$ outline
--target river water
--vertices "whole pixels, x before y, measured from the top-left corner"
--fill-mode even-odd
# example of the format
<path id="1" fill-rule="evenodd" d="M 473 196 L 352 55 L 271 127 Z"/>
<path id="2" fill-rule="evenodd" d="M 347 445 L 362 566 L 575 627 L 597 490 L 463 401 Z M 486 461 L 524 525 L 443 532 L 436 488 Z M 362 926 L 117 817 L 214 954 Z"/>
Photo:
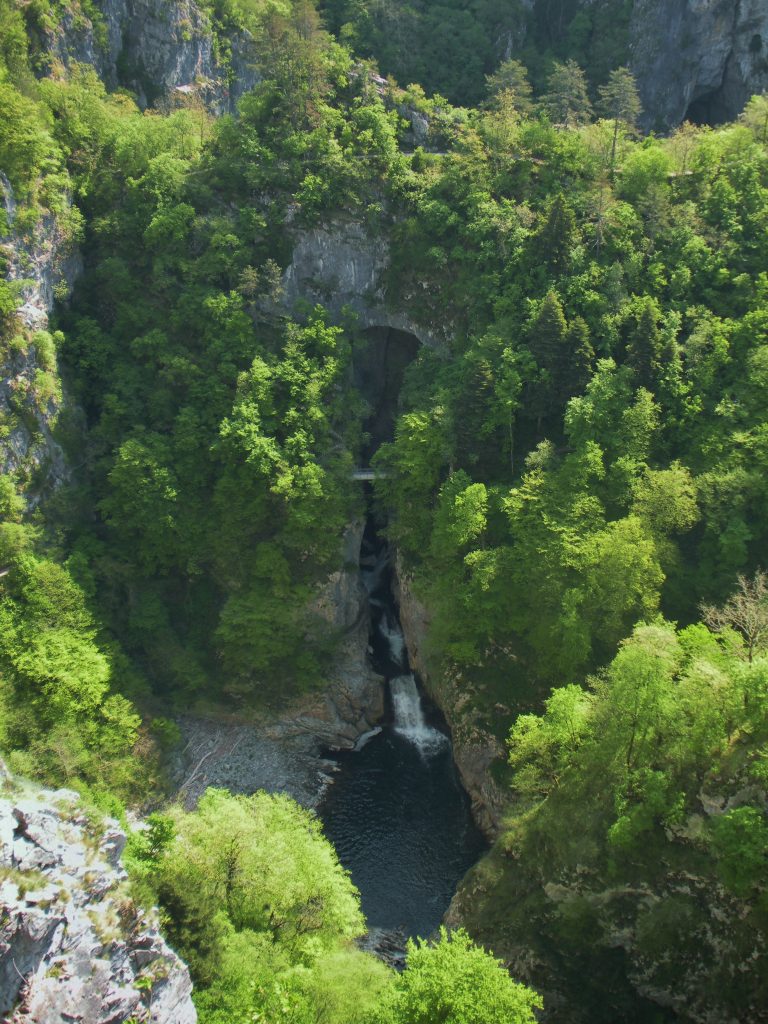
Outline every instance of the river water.
<path id="1" fill-rule="evenodd" d="M 427 937 L 436 930 L 463 875 L 487 847 L 472 818 L 469 800 L 457 774 L 448 733 L 437 709 L 426 700 L 410 667 L 391 587 L 392 573 L 386 545 L 369 522 L 361 553 L 361 574 L 369 594 L 371 610 L 371 658 L 374 669 L 387 678 L 387 714 L 380 727 L 361 739 L 355 751 L 335 753 L 339 769 L 319 811 L 328 837 L 361 893 L 362 905 L 374 942 L 382 938 L 385 945 L 402 945 L 405 937 Z"/>

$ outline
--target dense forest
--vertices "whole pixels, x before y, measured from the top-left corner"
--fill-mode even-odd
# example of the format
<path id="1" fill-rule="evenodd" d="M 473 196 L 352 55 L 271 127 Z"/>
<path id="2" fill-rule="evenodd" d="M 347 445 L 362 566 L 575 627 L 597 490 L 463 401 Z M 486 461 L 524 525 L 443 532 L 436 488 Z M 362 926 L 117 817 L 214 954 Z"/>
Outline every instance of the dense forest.
<path id="1" fill-rule="evenodd" d="M 81 250 L 85 269 L 45 330 L 23 322 L 20 280 L 0 281 L 0 363 L 34 367 L 9 387 L 0 446 L 46 415 L 71 468 L 62 486 L 48 488 L 40 463 L 0 475 L 0 750 L 15 774 L 77 789 L 100 811 L 156 810 L 130 840 L 127 859 L 138 899 L 161 906 L 169 939 L 193 970 L 200 1021 L 222 1024 L 245 1020 L 386 1024 L 530 1022 L 553 986 L 572 1004 L 544 1006 L 552 1021 L 766 1020 L 768 901 L 768 576 L 768 97 L 755 95 L 736 122 L 714 128 L 685 123 L 666 136 L 640 134 L 641 102 L 627 62 L 628 6 L 560 4 L 557 20 L 508 4 L 459 4 L 221 0 L 201 4 L 224 68 L 233 31 L 256 39 L 258 82 L 231 114 L 215 117 L 194 90 L 142 109 L 128 89 L 109 90 L 90 64 L 52 59 L 42 43 L 65 16 L 104 32 L 95 0 L 0 0 L 0 236 L 32 248 L 44 225 L 55 222 L 58 247 Z M 374 453 L 374 503 L 414 591 L 430 612 L 429 665 L 461 692 L 465 715 L 506 744 L 493 772 L 509 801 L 498 840 L 456 897 L 461 928 L 409 946 L 407 970 L 397 975 L 353 943 L 366 930 L 356 892 L 313 816 L 284 797 L 209 791 L 194 812 L 162 808 L 180 710 L 217 708 L 246 718 L 326 685 L 337 643 L 312 601 L 337 564 L 344 527 L 365 512 L 363 491 L 350 477 L 371 443 L 370 409 L 352 367 L 367 342 L 352 310 L 340 318 L 319 304 L 287 309 L 281 297 L 296 235 L 344 218 L 390 252 L 386 301 L 441 342 L 421 346 L 405 372 L 393 434 Z M 676 989 L 675 999 L 649 1009 L 632 1000 L 640 977 L 645 991 Z M 510 56 L 498 39 L 526 21 L 525 45 Z M 630 927 L 636 936 L 631 952 L 615 936 Z"/>

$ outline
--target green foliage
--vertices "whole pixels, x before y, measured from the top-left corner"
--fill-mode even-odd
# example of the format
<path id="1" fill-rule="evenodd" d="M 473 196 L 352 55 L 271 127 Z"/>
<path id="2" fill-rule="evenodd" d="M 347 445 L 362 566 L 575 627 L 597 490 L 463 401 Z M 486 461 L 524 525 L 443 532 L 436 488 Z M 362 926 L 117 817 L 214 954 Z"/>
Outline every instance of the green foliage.
<path id="1" fill-rule="evenodd" d="M 590 84 L 603 83 L 611 70 L 628 60 L 628 29 L 632 6 L 627 0 L 610 0 L 589 6 L 566 0 L 555 7 L 539 2 L 527 4 L 495 1 L 470 3 L 392 0 L 386 4 L 370 0 L 326 0 L 320 5 L 330 28 L 359 54 L 376 59 L 384 75 L 393 75 L 403 84 L 416 82 L 460 105 L 476 105 L 483 97 L 485 81 L 493 93 L 515 63 L 529 66 L 535 85 L 542 90 L 554 60 L 572 60 L 589 70 Z"/>
<path id="2" fill-rule="evenodd" d="M 354 1024 L 389 983 L 389 972 L 379 962 L 353 948 L 351 940 L 365 931 L 358 894 L 321 832 L 316 818 L 286 797 L 259 793 L 250 797 L 233 796 L 222 790 L 208 790 L 193 814 L 174 809 L 169 817 L 151 815 L 147 828 L 132 835 L 128 857 L 136 884 L 159 900 L 171 940 L 190 965 L 197 983 L 196 1000 L 202 1021 L 217 1024 L 277 1013 L 290 1013 L 291 1021 Z"/>
<path id="3" fill-rule="evenodd" d="M 713 845 L 719 860 L 719 869 L 726 885 L 739 895 L 747 895 L 754 886 L 764 883 L 768 862 L 768 825 L 763 811 L 757 807 L 743 806 L 728 812 L 714 822 L 713 833 Z"/>
<path id="4" fill-rule="evenodd" d="M 514 787 L 528 801 L 549 800 L 530 830 L 555 833 L 567 826 L 556 817 L 566 802 L 588 812 L 592 827 L 603 825 L 603 850 L 614 856 L 636 857 L 648 833 L 682 824 L 694 807 L 705 778 L 716 780 L 727 768 L 734 737 L 759 746 L 768 726 L 768 706 L 759 695 L 761 688 L 744 675 L 740 660 L 701 625 L 678 632 L 661 621 L 637 627 L 608 667 L 585 691 L 574 685 L 553 691 L 542 716 L 521 715 L 510 733 L 510 763 L 515 769 Z M 761 810 L 744 807 L 713 821 L 712 848 L 724 878 L 739 893 L 765 878 L 765 826 Z M 751 690 L 761 710 L 750 709 L 745 697 Z"/>
<path id="5" fill-rule="evenodd" d="M 435 944 L 409 942 L 407 970 L 398 977 L 382 1007 L 376 1009 L 370 1017 L 371 1024 L 494 1024 L 501 1020 L 513 1024 L 532 1024 L 536 1019 L 535 1010 L 542 1006 L 541 999 L 530 989 L 512 980 L 501 962 L 475 944 L 462 929 L 449 933 L 442 927 L 439 940 Z"/>
<path id="6" fill-rule="evenodd" d="M 0 579 L 0 745 L 16 771 L 46 781 L 86 787 L 98 798 L 113 793 L 125 798 L 153 784 L 155 765 L 150 745 L 145 744 L 142 757 L 136 756 L 141 719 L 132 703 L 116 689 L 132 681 L 120 653 L 98 629 L 81 586 L 64 566 L 35 552 L 36 531 L 17 522 L 0 524 L 0 561 L 4 575 Z M 11 507 L 18 521 L 21 509 L 10 494 Z"/>
<path id="7" fill-rule="evenodd" d="M 171 711 L 203 699 L 235 707 L 276 702 L 323 681 L 336 639 L 311 609 L 362 499 L 348 479 L 362 444 L 363 397 L 355 390 L 351 336 L 321 308 L 282 315 L 282 276 L 297 234 L 333 223 L 341 211 L 391 254 L 386 302 L 443 343 L 421 351 L 406 373 L 393 439 L 376 454 L 376 500 L 389 516 L 389 534 L 433 618 L 428 647 L 439 677 L 455 680 L 462 705 L 500 735 L 508 729 L 517 806 L 505 846 L 538 883 L 560 885 L 582 867 L 599 879 L 648 877 L 651 852 L 689 844 L 706 879 L 720 878 L 737 900 L 763 900 L 765 823 L 750 795 L 703 825 L 698 794 L 765 784 L 766 678 L 760 561 L 766 545 L 768 352 L 768 163 L 764 98 L 753 98 L 739 124 L 637 140 L 638 93 L 625 66 L 629 3 L 525 5 L 329 2 L 323 10 L 339 38 L 399 76 L 468 104 L 489 97 L 477 111 L 382 81 L 324 29 L 312 3 L 213 0 L 205 5 L 223 67 L 232 28 L 255 34 L 260 80 L 234 119 L 186 109 L 143 112 L 77 64 L 36 79 L 24 24 L 50 29 L 62 6 L 0 0 L 0 160 L 19 202 L 14 233 L 32 243 L 42 215 L 54 212 L 62 239 L 85 233 L 86 271 L 56 333 L 24 333 L 16 317 L 21 285 L 0 287 L 3 357 L 15 369 L 0 433 L 39 429 L 36 413 L 58 394 L 58 355 L 88 422 L 82 478 L 48 521 L 25 513 L 25 473 L 0 478 L 0 744 L 21 771 L 128 798 L 155 785 L 155 743 L 166 750 L 179 739 Z M 312 1021 L 530 1019 L 535 1000 L 460 933 L 411 950 L 409 970 L 396 982 L 349 943 L 364 928 L 352 887 L 310 818 L 285 801 L 212 794 L 196 815 L 154 819 L 131 843 L 136 878 L 164 907 L 172 935 L 201 982 L 201 1019 L 220 1024 L 254 1018 Z M 579 927 L 598 928 L 599 911 L 579 893 L 542 926 L 572 948 Z M 673 937 L 671 920 L 646 908 L 639 942 L 652 948 L 654 919 Z M 524 37 L 527 50 L 502 61 L 498 40 Z M 420 117 L 426 119 L 425 146 L 410 154 Z M 717 636 L 692 623 L 700 603 Z M 14 367 L 25 353 L 37 363 L 29 375 Z M 93 19 L 96 9 L 82 2 L 68 13 Z M 137 707 L 151 720 L 147 739 Z"/>

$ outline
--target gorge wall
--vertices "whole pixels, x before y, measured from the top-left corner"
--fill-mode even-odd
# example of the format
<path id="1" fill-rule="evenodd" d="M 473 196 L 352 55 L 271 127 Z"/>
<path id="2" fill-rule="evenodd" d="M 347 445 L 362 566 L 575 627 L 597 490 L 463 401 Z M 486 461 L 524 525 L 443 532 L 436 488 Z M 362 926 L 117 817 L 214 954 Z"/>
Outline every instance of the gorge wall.
<path id="1" fill-rule="evenodd" d="M 430 613 L 414 592 L 411 582 L 398 558 L 395 577 L 395 595 L 410 661 L 424 683 L 430 695 L 441 709 L 451 730 L 454 758 L 465 788 L 471 799 L 473 815 L 478 825 L 488 838 L 494 838 L 498 834 L 503 810 L 508 797 L 489 772 L 490 766 L 503 752 L 500 742 L 480 726 L 469 710 L 466 687 L 447 673 L 434 670 L 429 657 L 429 633 Z"/>
<path id="2" fill-rule="evenodd" d="M 92 65 L 109 89 L 124 87 L 134 92 L 141 107 L 152 105 L 177 93 L 181 95 L 196 94 L 215 113 L 234 112 L 238 101 L 258 80 L 256 46 L 249 32 L 233 31 L 219 38 L 206 11 L 191 0 L 95 0 L 102 20 L 94 22 L 74 6 L 64 12 L 56 29 L 45 33 L 42 43 L 52 60 L 58 60 L 68 66 L 75 61 Z"/>
<path id="3" fill-rule="evenodd" d="M 4 259 L 6 279 L 18 288 L 21 304 L 17 313 L 17 331 L 12 345 L 0 352 L 0 429 L 0 458 L 0 473 L 16 473 L 30 507 L 36 505 L 44 495 L 57 488 L 71 474 L 63 450 L 55 435 L 58 420 L 67 403 L 53 345 L 47 338 L 48 318 L 56 297 L 63 298 L 69 294 L 82 265 L 78 248 L 65 234 L 57 217 L 50 213 L 42 216 L 31 230 L 16 231 L 17 206 L 10 183 L 0 171 L 0 203 L 7 227 L 6 235 L 0 236 L 0 253 Z"/>
<path id="4" fill-rule="evenodd" d="M 761 0 L 635 0 L 629 30 L 629 45 L 632 69 L 637 77 L 644 110 L 643 120 L 646 128 L 668 130 L 685 120 L 701 123 L 720 123 L 736 118 L 751 95 L 768 89 L 768 6 Z"/>

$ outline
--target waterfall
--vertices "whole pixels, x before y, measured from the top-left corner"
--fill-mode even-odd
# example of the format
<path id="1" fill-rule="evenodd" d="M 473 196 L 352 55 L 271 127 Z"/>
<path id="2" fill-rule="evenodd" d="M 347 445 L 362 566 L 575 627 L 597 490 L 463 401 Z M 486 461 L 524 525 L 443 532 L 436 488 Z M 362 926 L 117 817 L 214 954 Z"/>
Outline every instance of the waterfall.
<path id="1" fill-rule="evenodd" d="M 388 643 L 391 658 L 395 665 L 405 668 L 405 642 L 403 634 L 397 622 L 392 623 L 386 609 L 382 614 L 378 625 L 379 631 Z"/>
<path id="2" fill-rule="evenodd" d="M 386 547 L 380 551 L 368 554 L 360 558 L 361 575 L 361 579 L 366 590 L 370 596 L 380 587 L 382 580 L 382 576 L 389 563 L 389 557 Z"/>
<path id="3" fill-rule="evenodd" d="M 390 680 L 390 685 L 394 714 L 394 726 L 396 731 L 416 746 L 424 756 L 436 753 L 447 745 L 448 739 L 444 734 L 427 723 L 422 710 L 420 697 L 413 674 L 409 674 L 396 677 Z"/>

